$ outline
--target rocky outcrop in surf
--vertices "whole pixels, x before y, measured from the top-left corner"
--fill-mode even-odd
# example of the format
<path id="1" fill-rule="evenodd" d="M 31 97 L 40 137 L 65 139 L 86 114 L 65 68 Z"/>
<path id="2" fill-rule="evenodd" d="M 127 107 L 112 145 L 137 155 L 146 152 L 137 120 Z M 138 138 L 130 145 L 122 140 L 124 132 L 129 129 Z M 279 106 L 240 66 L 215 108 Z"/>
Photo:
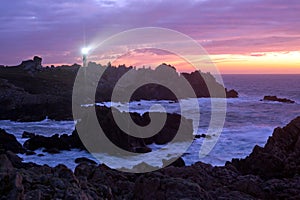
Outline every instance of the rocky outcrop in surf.
<path id="1" fill-rule="evenodd" d="M 285 103 L 293 103 L 291 104 L 295 103 L 295 101 L 285 98 L 279 98 L 276 96 L 264 96 L 263 100 L 266 101 L 273 101 Z"/>
<path id="2" fill-rule="evenodd" d="M 113 108 L 96 106 L 96 111 L 99 123 L 108 139 L 117 146 L 127 151 L 139 153 L 146 153 L 152 150 L 146 145 L 154 143 L 159 144 L 166 144 L 173 140 L 179 128 L 179 124 L 181 124 L 182 128 L 185 132 L 185 134 L 182 138 L 178 138 L 178 140 L 184 141 L 189 139 L 191 141 L 193 137 L 193 131 L 192 122 L 177 114 L 167 114 L 166 118 L 166 122 L 161 130 L 156 134 L 147 138 L 139 138 L 129 135 L 119 128 L 114 119 L 112 112 L 112 108 L 115 113 L 126 119 L 125 114 Z M 75 148 L 85 150 L 76 129 L 71 135 L 55 135 L 48 137 L 32 134 L 23 134 L 24 136 L 28 136 L 29 138 L 24 144 L 24 148 L 31 151 L 34 151 L 43 147 L 45 152 L 52 152 L 59 153 L 60 150 L 68 150 Z M 142 115 L 135 113 L 129 113 L 134 122 L 142 126 L 150 123 L 149 113 L 148 112 Z M 92 125 L 86 124 L 85 134 L 88 135 L 94 134 L 89 132 L 89 130 L 93 131 Z M 94 107 L 83 108 L 83 111 L 91 111 Z M 160 113 L 151 113 L 152 117 L 159 117 Z M 84 118 L 83 120 L 76 125 L 81 127 L 81 123 L 87 123 Z"/>

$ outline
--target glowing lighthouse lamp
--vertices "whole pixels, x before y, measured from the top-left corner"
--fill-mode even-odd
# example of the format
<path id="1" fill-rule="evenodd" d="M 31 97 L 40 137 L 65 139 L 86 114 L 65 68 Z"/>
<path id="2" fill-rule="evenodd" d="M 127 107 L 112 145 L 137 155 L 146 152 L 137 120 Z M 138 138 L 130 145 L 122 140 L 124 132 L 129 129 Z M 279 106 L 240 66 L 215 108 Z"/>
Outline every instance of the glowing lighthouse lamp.
<path id="1" fill-rule="evenodd" d="M 87 67 L 87 56 L 90 50 L 90 48 L 86 47 L 85 47 L 81 49 L 82 57 L 83 55 L 82 59 L 83 63 L 83 67 Z"/>

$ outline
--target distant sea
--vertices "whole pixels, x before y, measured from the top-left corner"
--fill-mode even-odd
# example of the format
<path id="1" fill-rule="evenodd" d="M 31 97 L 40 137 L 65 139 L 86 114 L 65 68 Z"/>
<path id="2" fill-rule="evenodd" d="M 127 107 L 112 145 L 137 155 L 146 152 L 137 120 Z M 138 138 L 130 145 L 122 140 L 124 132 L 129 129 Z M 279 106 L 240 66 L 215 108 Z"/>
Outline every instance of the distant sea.
<path id="1" fill-rule="evenodd" d="M 247 156 L 252 150 L 255 145 L 264 146 L 268 138 L 276 127 L 285 125 L 294 118 L 300 115 L 300 75 L 222 75 L 225 86 L 229 89 L 236 89 L 239 93 L 239 99 L 227 99 L 227 112 L 225 124 L 221 135 L 217 143 L 211 152 L 205 157 L 199 160 L 199 150 L 203 141 L 203 138 L 196 139 L 186 153 L 183 158 L 188 165 L 201 161 L 215 165 L 222 165 L 233 158 L 241 158 Z M 74 121 L 61 121 L 59 122 L 46 119 L 40 122 L 29 122 L 23 123 L 4 120 L 0 121 L 0 127 L 15 135 L 22 144 L 25 140 L 20 138 L 23 131 L 28 131 L 47 136 L 55 134 L 71 134 L 74 129 Z M 36 155 L 29 156 L 21 155 L 25 162 L 34 162 L 40 164 L 46 164 L 53 166 L 62 163 L 72 168 L 76 166 L 74 162 L 75 158 L 84 156 L 95 160 L 91 155 L 83 151 L 76 150 L 68 151 L 64 151 L 60 154 L 51 155 L 38 150 L 37 153 L 42 153 L 46 155 L 40 158 Z M 173 112 L 178 113 L 180 109 L 178 103 L 169 103 L 169 101 L 141 101 L 129 103 L 130 110 L 141 113 L 147 112 L 151 105 L 158 103 L 162 104 L 168 112 Z M 207 129 L 206 125 L 210 119 L 210 99 L 204 98 L 198 99 L 201 109 L 201 117 L 200 126 L 194 128 L 194 134 L 205 134 Z M 291 104 L 275 102 L 259 101 L 266 95 L 275 95 L 279 97 L 292 99 L 297 103 Z M 185 117 L 193 119 L 194 106 L 189 106 L 187 98 L 185 108 L 189 114 Z M 125 106 L 119 103 L 105 103 L 105 105 L 117 107 L 121 111 Z M 157 145 L 151 145 L 155 149 L 160 147 Z"/>

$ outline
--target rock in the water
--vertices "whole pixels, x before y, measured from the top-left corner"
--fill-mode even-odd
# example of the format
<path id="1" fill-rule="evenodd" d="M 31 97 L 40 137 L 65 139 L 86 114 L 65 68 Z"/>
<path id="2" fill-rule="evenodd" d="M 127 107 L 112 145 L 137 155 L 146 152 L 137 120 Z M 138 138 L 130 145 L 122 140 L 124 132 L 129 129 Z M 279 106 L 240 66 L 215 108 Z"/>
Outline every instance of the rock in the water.
<path id="1" fill-rule="evenodd" d="M 49 148 L 42 151 L 45 152 L 46 152 L 50 154 L 59 154 L 60 152 L 60 150 L 56 148 Z"/>
<path id="2" fill-rule="evenodd" d="M 139 153 L 147 153 L 152 151 L 152 149 L 148 147 L 136 147 L 135 149 L 134 147 L 134 152 Z"/>
<path id="3" fill-rule="evenodd" d="M 232 89 L 232 90 L 227 91 L 227 88 L 226 91 L 226 97 L 229 98 L 238 98 L 238 92 Z"/>
<path id="4" fill-rule="evenodd" d="M 204 138 L 208 135 L 204 134 L 200 134 L 202 135 L 198 134 L 196 135 L 195 136 L 196 139 L 203 138 Z"/>
<path id="5" fill-rule="evenodd" d="M 45 150 L 43 151 L 54 154 L 55 153 L 59 153 L 60 150 L 69 150 L 72 148 L 85 149 L 76 131 L 73 131 L 72 135 L 67 135 L 65 134 L 60 136 L 56 134 L 50 137 L 40 136 L 41 135 L 36 135 L 32 137 L 24 143 L 23 147 L 29 150 L 34 151 L 40 148 L 45 148 Z"/>
<path id="6" fill-rule="evenodd" d="M 127 122 L 127 115 L 114 108 L 109 108 L 101 106 L 96 106 L 96 111 L 99 123 L 106 137 L 115 145 L 127 151 L 139 153 L 147 153 L 151 151 L 147 144 L 157 143 L 155 144 L 166 144 L 174 139 L 178 131 L 180 124 L 184 133 L 175 138 L 177 142 L 192 140 L 193 136 L 193 132 L 192 121 L 185 118 L 177 114 L 167 114 L 166 122 L 161 130 L 156 134 L 152 132 L 151 133 L 152 129 L 144 130 L 146 131 L 140 133 L 141 137 L 136 137 L 132 136 L 130 132 L 127 133 L 121 129 L 115 121 L 113 113 L 119 116 L 121 123 L 126 124 Z M 100 134 L 95 132 L 96 128 L 91 128 L 94 126 L 87 119 L 83 118 L 81 122 L 76 125 L 76 128 L 83 130 L 87 130 L 82 133 L 88 136 L 94 135 L 98 135 Z M 144 126 L 149 124 L 151 120 L 148 112 L 142 115 L 135 113 L 130 113 L 130 116 L 135 123 L 139 126 Z M 153 118 L 162 116 L 162 113 L 155 112 L 150 114 Z M 88 112 L 95 109 L 95 107 L 90 107 L 86 108 L 83 108 L 82 112 Z M 142 138 L 143 134 L 146 134 L 147 130 L 150 137 L 146 138 Z M 131 130 L 129 129 L 132 133 L 138 133 L 140 132 L 132 128 Z M 96 148 L 91 150 L 94 151 L 100 151 Z M 100 149 L 104 144 L 99 144 Z"/>
<path id="7" fill-rule="evenodd" d="M 28 152 L 27 150 L 25 154 L 29 156 L 32 155 L 33 155 L 37 154 L 33 151 L 28 150 Z"/>
<path id="8" fill-rule="evenodd" d="M 22 138 L 32 138 L 36 135 L 33 133 L 29 133 L 31 132 L 24 131 L 22 135 Z"/>
<path id="9" fill-rule="evenodd" d="M 52 137 L 48 137 L 37 135 L 36 135 L 25 142 L 23 146 L 27 149 L 33 151 L 43 147 L 47 149 L 51 149 L 55 148 L 58 150 L 69 150 L 69 145 L 63 141 L 59 139 L 58 135 L 53 135 Z"/>
<path id="10" fill-rule="evenodd" d="M 79 157 L 81 158 L 76 158 L 75 161 L 75 163 L 83 163 L 94 164 L 98 164 L 96 162 L 90 159 L 83 157 Z"/>
<path id="11" fill-rule="evenodd" d="M 295 103 L 295 101 L 285 98 L 279 98 L 276 96 L 265 96 L 263 100 L 266 101 L 274 101 L 286 103 Z"/>

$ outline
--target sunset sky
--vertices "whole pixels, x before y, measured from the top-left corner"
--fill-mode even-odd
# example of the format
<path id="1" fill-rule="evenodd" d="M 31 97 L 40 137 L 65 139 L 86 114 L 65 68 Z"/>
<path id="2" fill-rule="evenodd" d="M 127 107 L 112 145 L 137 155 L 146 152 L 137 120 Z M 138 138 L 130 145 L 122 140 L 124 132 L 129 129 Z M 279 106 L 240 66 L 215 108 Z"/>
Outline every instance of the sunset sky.
<path id="1" fill-rule="evenodd" d="M 198 41 L 207 51 L 216 65 L 222 73 L 300 73 L 300 1 L 296 0 L 221 0 L 153 0 L 149 1 L 143 0 L 55 0 L 25 0 L 19 1 L 1 0 L 0 15 L 1 26 L 0 31 L 1 45 L 0 52 L 0 64 L 7 65 L 17 65 L 23 60 L 31 58 L 35 55 L 42 56 L 44 65 L 51 65 L 81 63 L 80 48 L 91 43 L 96 39 L 100 41 L 105 39 L 112 35 L 132 28 L 149 27 L 160 27 L 172 29 L 183 33 Z M 165 61 L 171 64 L 177 63 L 172 61 L 172 56 L 165 54 L 156 54 L 154 50 L 145 56 L 155 62 Z M 141 60 L 134 62 L 135 58 L 140 52 L 130 53 L 125 57 L 124 61 L 131 62 L 125 64 L 142 64 Z M 180 64 L 176 67 L 180 69 Z"/>

